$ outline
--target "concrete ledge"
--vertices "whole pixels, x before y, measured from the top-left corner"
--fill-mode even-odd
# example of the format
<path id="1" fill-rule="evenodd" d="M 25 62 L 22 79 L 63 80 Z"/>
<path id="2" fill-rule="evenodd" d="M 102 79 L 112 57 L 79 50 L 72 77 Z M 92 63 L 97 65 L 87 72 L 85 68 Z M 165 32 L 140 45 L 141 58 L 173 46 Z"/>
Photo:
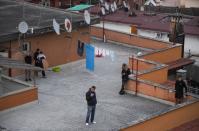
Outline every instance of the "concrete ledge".
<path id="1" fill-rule="evenodd" d="M 142 83 L 150 85 L 164 89 L 169 90 L 169 92 L 175 92 L 175 90 L 173 88 L 162 85 L 158 83 L 152 82 L 153 81 L 143 80 L 138 78 L 138 80 L 137 78 L 138 82 L 142 82 Z M 131 76 L 130 79 L 130 80 L 134 80 L 135 82 L 136 78 Z"/>
<path id="2" fill-rule="evenodd" d="M 2 77 L 8 80 L 14 81 L 15 82 L 29 87 L 33 87 L 33 85 L 29 83 L 23 81 L 12 77 L 7 77 L 9 76 L 2 75 Z"/>
<path id="3" fill-rule="evenodd" d="M 107 42 L 112 43 L 117 45 L 121 45 L 127 47 L 138 49 L 143 50 L 149 52 L 154 51 L 152 49 L 140 47 L 139 46 L 135 46 L 128 44 L 115 41 L 109 40 L 107 40 Z M 103 39 L 98 37 L 92 36 L 92 39 L 100 41 L 103 41 Z"/>
<path id="4" fill-rule="evenodd" d="M 137 97 L 138 96 L 149 99 L 155 101 L 165 104 L 172 106 L 176 105 L 175 104 L 175 103 L 161 99 L 150 96 L 139 93 L 137 93 Z M 127 92 L 129 94 L 135 95 L 135 92 L 133 91 L 125 90 L 125 92 Z"/>

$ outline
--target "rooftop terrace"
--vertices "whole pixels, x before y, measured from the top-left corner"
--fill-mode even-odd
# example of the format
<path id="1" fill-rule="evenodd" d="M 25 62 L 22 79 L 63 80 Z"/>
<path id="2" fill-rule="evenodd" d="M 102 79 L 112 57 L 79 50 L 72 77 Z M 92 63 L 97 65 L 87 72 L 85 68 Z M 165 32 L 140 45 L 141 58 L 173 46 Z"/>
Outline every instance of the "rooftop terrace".
<path id="1" fill-rule="evenodd" d="M 140 51 L 145 52 L 144 50 L 137 49 L 109 43 L 104 43 L 94 40 L 94 46 L 105 50 L 106 56 L 95 59 L 95 72 L 88 72 L 85 68 L 85 62 L 84 60 L 62 66 L 62 71 L 58 73 L 50 72 L 52 71 L 47 72 L 47 79 L 37 78 L 37 83 L 39 90 L 39 99 L 38 103 L 28 104 L 15 109 L 4 111 L 0 113 L 0 126 L 10 130 L 30 131 L 35 130 L 68 130 L 66 131 L 74 130 L 89 131 L 93 130 L 97 131 L 118 130 L 119 128 L 134 122 L 140 121 L 157 113 L 167 110 L 170 106 L 140 97 L 129 95 L 120 96 L 118 93 L 121 87 L 121 80 L 120 76 L 121 68 L 121 64 L 125 62 L 128 63 L 129 56 Z M 85 97 L 85 93 L 91 85 L 96 85 L 97 89 L 96 89 L 98 101 L 96 112 L 96 119 L 97 124 L 88 126 L 85 125 L 85 120 L 87 107 Z"/>

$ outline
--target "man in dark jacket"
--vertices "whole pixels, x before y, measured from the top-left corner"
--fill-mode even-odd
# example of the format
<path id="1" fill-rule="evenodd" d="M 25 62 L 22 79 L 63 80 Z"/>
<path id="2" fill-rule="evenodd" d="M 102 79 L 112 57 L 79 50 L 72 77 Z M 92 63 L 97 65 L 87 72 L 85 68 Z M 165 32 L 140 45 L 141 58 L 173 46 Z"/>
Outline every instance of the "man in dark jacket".
<path id="1" fill-rule="evenodd" d="M 179 76 L 178 79 L 175 84 L 175 92 L 176 104 L 178 104 L 182 102 L 184 97 L 184 88 L 186 93 L 187 93 L 187 87 L 185 82 L 183 81 L 181 76 Z"/>
<path id="2" fill-rule="evenodd" d="M 89 120 L 90 118 L 90 122 L 94 124 L 96 123 L 94 120 L 95 113 L 96 103 L 97 105 L 97 100 L 95 91 L 96 87 L 94 86 L 92 86 L 86 94 L 86 97 L 88 108 L 86 119 L 86 125 L 89 125 Z"/>
<path id="3" fill-rule="evenodd" d="M 26 64 L 32 64 L 32 57 L 29 52 L 24 58 Z M 31 81 L 31 70 L 26 69 L 25 72 L 25 80 L 28 81 L 28 80 Z"/>

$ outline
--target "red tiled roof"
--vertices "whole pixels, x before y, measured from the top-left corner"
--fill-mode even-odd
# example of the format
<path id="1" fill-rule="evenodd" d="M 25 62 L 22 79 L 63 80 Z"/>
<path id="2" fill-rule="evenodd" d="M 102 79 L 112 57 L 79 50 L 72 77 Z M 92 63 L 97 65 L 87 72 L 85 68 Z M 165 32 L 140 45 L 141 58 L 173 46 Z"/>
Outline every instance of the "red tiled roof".
<path id="1" fill-rule="evenodd" d="M 153 30 L 163 32 L 170 32 L 170 23 L 168 20 L 164 20 L 162 19 L 169 15 L 165 13 L 159 13 L 154 16 L 147 16 L 143 14 L 145 13 L 138 11 L 136 11 L 136 17 L 129 17 L 127 12 L 125 12 L 122 10 L 118 10 L 114 13 L 112 13 L 105 16 L 104 19 L 105 21 L 116 22 L 133 25 L 137 25 L 139 29 Z M 184 28 L 185 34 L 194 35 L 198 35 L 199 37 L 199 17 L 197 16 L 193 16 L 193 19 L 191 19 L 187 22 L 184 23 Z M 96 6 L 91 9 L 91 12 L 96 14 L 100 14 L 100 8 Z"/>

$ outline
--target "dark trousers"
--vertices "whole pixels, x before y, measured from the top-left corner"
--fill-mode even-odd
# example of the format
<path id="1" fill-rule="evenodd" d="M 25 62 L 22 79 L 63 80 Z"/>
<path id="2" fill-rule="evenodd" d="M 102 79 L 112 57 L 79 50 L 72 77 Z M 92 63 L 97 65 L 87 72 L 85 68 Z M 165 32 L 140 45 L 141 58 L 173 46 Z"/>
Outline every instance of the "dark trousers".
<path id="1" fill-rule="evenodd" d="M 44 69 L 43 63 L 41 63 L 43 62 L 39 63 L 39 67 L 40 67 Z M 45 76 L 45 72 L 46 71 L 42 70 L 42 76 L 45 77 L 46 75 Z"/>
<path id="2" fill-rule="evenodd" d="M 25 78 L 26 80 L 30 80 L 31 78 L 31 70 L 25 70 Z"/>
<path id="3" fill-rule="evenodd" d="M 128 80 L 122 80 L 122 84 L 121 89 L 119 93 L 122 94 L 124 94 L 124 90 Z"/>
<path id="4" fill-rule="evenodd" d="M 92 123 L 94 121 L 95 111 L 96 106 L 88 106 L 87 114 L 86 119 L 86 123 L 89 123 L 89 118 Z"/>

